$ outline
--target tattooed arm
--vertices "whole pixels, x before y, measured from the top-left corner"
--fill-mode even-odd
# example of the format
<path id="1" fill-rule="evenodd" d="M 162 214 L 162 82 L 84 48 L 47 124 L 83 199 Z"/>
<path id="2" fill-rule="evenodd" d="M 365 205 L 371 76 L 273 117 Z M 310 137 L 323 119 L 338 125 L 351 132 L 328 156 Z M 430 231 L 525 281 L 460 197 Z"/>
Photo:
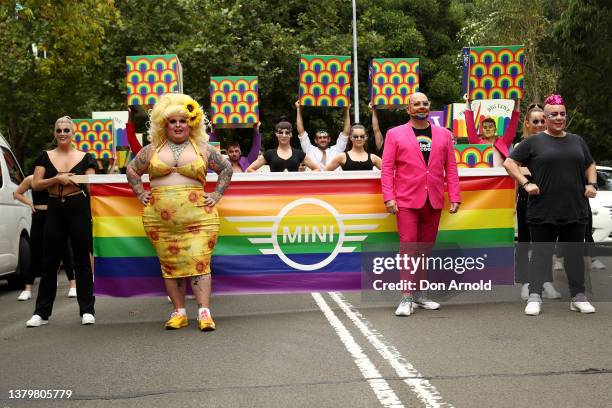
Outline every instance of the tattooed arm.
<path id="1" fill-rule="evenodd" d="M 134 159 L 128 164 L 126 172 L 128 182 L 134 193 L 140 202 L 144 205 L 148 204 L 150 197 L 150 192 L 145 190 L 142 181 L 141 176 L 147 172 L 152 151 L 153 151 L 153 145 L 149 144 L 140 150 Z"/>
<path id="2" fill-rule="evenodd" d="M 229 186 L 233 173 L 232 167 L 229 161 L 220 154 L 217 149 L 209 145 L 206 146 L 207 154 L 207 167 L 218 173 L 218 179 L 216 185 L 215 192 L 208 194 L 205 200 L 205 205 L 212 206 L 216 204 L 221 198 L 226 190 Z"/>

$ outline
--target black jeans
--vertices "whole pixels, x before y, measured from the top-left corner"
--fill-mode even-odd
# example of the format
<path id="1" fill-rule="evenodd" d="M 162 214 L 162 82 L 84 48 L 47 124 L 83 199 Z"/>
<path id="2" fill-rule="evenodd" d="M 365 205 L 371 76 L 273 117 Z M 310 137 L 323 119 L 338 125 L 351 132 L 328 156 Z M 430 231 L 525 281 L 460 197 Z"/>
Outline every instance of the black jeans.
<path id="1" fill-rule="evenodd" d="M 564 264 L 569 285 L 570 293 L 572 297 L 579 293 L 584 293 L 584 241 L 586 224 L 575 223 L 564 225 L 543 224 L 537 225 L 530 224 L 530 232 L 533 245 L 532 254 L 529 265 L 529 293 L 542 294 L 542 287 L 546 274 L 552 270 L 552 257 L 557 239 L 558 246 L 564 259 Z M 567 246 L 563 243 L 572 243 Z"/>
<path id="2" fill-rule="evenodd" d="M 37 276 L 41 276 L 43 270 L 44 226 L 45 228 L 47 210 L 37 210 L 32 215 L 32 223 L 30 233 L 30 238 L 31 258 L 30 267 L 25 278 L 25 283 L 31 286 Z M 75 280 L 73 256 L 71 246 L 67 244 L 63 253 L 62 261 L 66 275 L 68 280 Z"/>
<path id="3" fill-rule="evenodd" d="M 93 276 L 90 263 L 91 221 L 88 198 L 81 194 L 62 198 L 64 199 L 49 197 L 47 218 L 44 230 L 44 267 L 37 298 L 35 313 L 45 320 L 51 316 L 57 288 L 57 271 L 69 237 L 74 252 L 75 274 L 77 289 L 77 298 L 81 317 L 85 313 L 94 314 Z"/>

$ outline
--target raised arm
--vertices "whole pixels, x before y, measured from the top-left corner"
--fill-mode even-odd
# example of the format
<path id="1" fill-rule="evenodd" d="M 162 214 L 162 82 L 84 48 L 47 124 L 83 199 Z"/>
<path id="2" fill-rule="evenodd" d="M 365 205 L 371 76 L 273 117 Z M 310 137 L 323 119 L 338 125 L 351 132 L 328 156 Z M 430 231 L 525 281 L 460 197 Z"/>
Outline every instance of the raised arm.
<path id="1" fill-rule="evenodd" d="M 514 107 L 509 124 L 504 133 L 502 141 L 509 149 L 516 135 L 516 132 L 518 125 L 520 117 L 520 99 L 514 99 Z"/>
<path id="2" fill-rule="evenodd" d="M 298 136 L 304 135 L 305 131 L 303 123 L 302 111 L 302 107 L 299 101 L 299 100 L 295 102 L 296 110 L 296 125 Z"/>
<path id="3" fill-rule="evenodd" d="M 371 122 L 372 130 L 374 137 L 375 145 L 378 152 L 382 150 L 384 143 L 383 136 L 379 126 L 379 122 L 377 116 L 376 106 L 374 106 L 371 101 L 368 106 L 370 107 L 372 114 Z"/>
<path id="4" fill-rule="evenodd" d="M 26 192 L 31 188 L 32 178 L 33 180 L 33 175 L 29 175 L 23 180 L 13 194 L 14 199 L 15 199 L 28 206 L 32 209 L 32 213 L 36 211 L 33 204 L 24 194 Z"/>
<path id="5" fill-rule="evenodd" d="M 259 130 L 260 128 L 261 122 L 257 122 L 253 129 L 253 134 L 252 145 L 250 150 L 247 156 L 248 163 L 250 164 L 254 162 L 258 158 L 259 152 L 261 148 L 261 135 Z"/>
<path id="6" fill-rule="evenodd" d="M 151 144 L 145 146 L 127 166 L 126 173 L 128 183 L 139 200 L 143 205 L 147 205 L 150 199 L 150 192 L 145 190 L 142 181 L 142 175 L 146 173 L 148 170 L 150 160 L 153 150 L 153 145 Z"/>
<path id="7" fill-rule="evenodd" d="M 468 136 L 468 142 L 471 144 L 479 144 L 480 140 L 475 126 L 473 110 L 472 112 L 471 107 L 471 101 L 465 93 L 464 98 L 466 102 L 466 107 L 464 115 L 466 124 L 466 128 Z"/>
<path id="8" fill-rule="evenodd" d="M 344 117 L 343 130 L 343 134 L 347 136 L 350 134 L 351 123 L 350 116 L 350 108 L 351 106 L 349 102 L 349 105 L 344 108 Z"/>
<path id="9" fill-rule="evenodd" d="M 218 177 L 215 189 L 213 193 L 207 195 L 205 201 L 205 206 L 213 206 L 220 200 L 230 184 L 233 173 L 232 167 L 229 161 L 220 154 L 217 149 L 209 145 L 206 146 L 208 159 L 207 162 L 207 167 L 218 173 Z"/>

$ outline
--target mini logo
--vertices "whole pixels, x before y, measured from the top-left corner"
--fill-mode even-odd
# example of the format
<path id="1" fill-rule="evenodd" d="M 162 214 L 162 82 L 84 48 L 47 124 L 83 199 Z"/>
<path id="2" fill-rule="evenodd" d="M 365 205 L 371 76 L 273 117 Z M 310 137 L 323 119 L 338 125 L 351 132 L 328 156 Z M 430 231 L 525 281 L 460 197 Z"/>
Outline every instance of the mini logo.
<path id="1" fill-rule="evenodd" d="M 364 224 L 363 220 L 381 220 L 391 215 L 387 213 L 363 214 L 341 214 L 330 204 L 324 200 L 313 198 L 300 198 L 289 203 L 282 208 L 276 216 L 238 216 L 226 217 L 227 221 L 239 224 L 247 223 L 251 224 L 255 223 L 263 225 L 256 227 L 237 227 L 238 231 L 245 234 L 258 234 L 265 233 L 266 237 L 249 237 L 250 243 L 258 245 L 265 244 L 266 248 L 258 248 L 262 254 L 276 255 L 287 265 L 297 270 L 308 271 L 318 270 L 328 265 L 341 253 L 350 253 L 356 250 L 355 246 L 346 246 L 347 243 L 364 241 L 368 235 L 347 235 L 352 232 L 356 233 L 375 230 L 379 224 Z M 303 262 L 303 254 L 309 254 L 310 263 Z"/>

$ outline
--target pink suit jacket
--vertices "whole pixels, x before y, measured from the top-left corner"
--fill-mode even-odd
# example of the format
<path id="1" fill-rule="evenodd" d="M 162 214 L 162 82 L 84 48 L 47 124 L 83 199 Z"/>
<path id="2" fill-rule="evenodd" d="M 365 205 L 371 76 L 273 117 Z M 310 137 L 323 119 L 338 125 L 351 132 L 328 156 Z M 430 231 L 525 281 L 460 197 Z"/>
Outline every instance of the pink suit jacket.
<path id="1" fill-rule="evenodd" d="M 431 205 L 434 209 L 442 209 L 444 205 L 445 180 L 448 186 L 449 198 L 451 202 L 461 202 L 460 194 L 459 179 L 451 133 L 447 129 L 431 124 L 432 134 L 432 142 L 429 163 L 426 164 L 410 122 L 391 129 L 387 133 L 385 140 L 382 164 L 381 182 L 384 201 L 395 200 L 398 207 L 419 209 L 424 206 L 428 197 Z"/>

